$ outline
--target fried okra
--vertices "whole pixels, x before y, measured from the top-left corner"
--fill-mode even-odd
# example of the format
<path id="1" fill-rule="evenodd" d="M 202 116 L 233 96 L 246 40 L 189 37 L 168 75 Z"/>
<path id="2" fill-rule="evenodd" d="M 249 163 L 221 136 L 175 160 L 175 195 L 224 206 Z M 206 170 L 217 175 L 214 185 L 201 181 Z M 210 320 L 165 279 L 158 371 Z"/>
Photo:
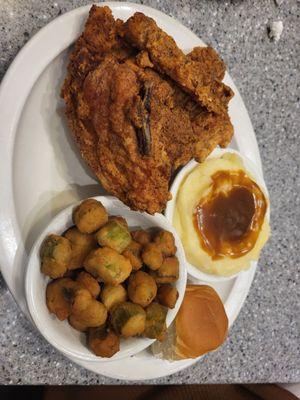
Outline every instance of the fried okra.
<path id="1" fill-rule="evenodd" d="M 156 243 L 160 248 L 164 256 L 174 256 L 176 253 L 177 247 L 176 249 L 174 237 L 172 233 L 168 231 L 162 230 L 155 235 L 154 239 L 154 243 Z"/>
<path id="2" fill-rule="evenodd" d="M 166 323 L 166 319 L 167 311 L 164 307 L 157 303 L 151 303 L 146 309 L 146 325 L 144 333 L 145 336 L 152 339 L 156 339 L 162 341 L 164 338 L 167 330 Z"/>
<path id="3" fill-rule="evenodd" d="M 109 358 L 119 351 L 120 347 L 120 339 L 112 330 L 108 330 L 104 324 L 102 326 L 94 328 L 89 328 L 87 335 L 87 343 L 89 348 L 98 356 Z"/>
<path id="4" fill-rule="evenodd" d="M 145 307 L 151 303 L 155 297 L 157 293 L 157 286 L 155 281 L 150 275 L 145 272 L 141 271 L 137 271 L 136 273 L 132 273 L 129 279 L 128 290 L 128 294 L 129 298 L 132 302 L 140 305 L 143 307 Z"/>
<path id="5" fill-rule="evenodd" d="M 161 249 L 154 243 L 150 243 L 145 246 L 143 251 L 142 254 L 142 259 L 143 261 L 147 266 L 149 268 L 152 270 L 156 270 L 161 267 L 161 266 L 163 262 L 163 257 Z"/>
<path id="6" fill-rule="evenodd" d="M 92 251 L 85 260 L 84 264 L 84 268 L 99 281 L 106 283 L 104 284 L 117 285 L 126 280 L 132 271 L 132 267 L 130 261 L 122 255 L 117 252 L 117 251 L 107 247 L 103 247 Z"/>
<path id="7" fill-rule="evenodd" d="M 142 245 L 136 241 L 132 240 L 131 242 L 122 253 L 124 256 L 130 260 L 133 270 L 139 270 L 142 266 L 143 264 L 141 256 Z"/>
<path id="8" fill-rule="evenodd" d="M 158 288 L 157 297 L 159 303 L 168 308 L 172 309 L 174 308 L 179 295 L 177 289 L 173 286 L 169 284 L 164 284 L 166 285 L 163 285 Z"/>
<path id="9" fill-rule="evenodd" d="M 72 227 L 66 231 L 64 235 L 70 242 L 72 251 L 70 260 L 68 264 L 68 269 L 77 269 L 82 267 L 84 260 L 91 250 L 97 247 L 97 242 L 93 234 L 89 234 L 81 233 L 77 227 Z"/>
<path id="10" fill-rule="evenodd" d="M 118 335 L 121 335 L 126 338 L 128 337 L 140 335 L 144 332 L 145 328 L 146 318 L 146 314 L 144 310 L 140 305 L 129 302 L 123 302 L 113 307 L 111 314 L 111 321 L 113 328 Z"/>
<path id="11" fill-rule="evenodd" d="M 90 274 L 84 271 L 83 271 L 81 272 L 80 272 L 76 279 L 77 283 L 78 282 L 86 289 L 91 293 L 94 298 L 96 298 L 99 296 L 100 292 L 100 286 L 97 280 Z"/>
<path id="12" fill-rule="evenodd" d="M 71 309 L 71 315 L 73 315 L 78 323 L 79 323 L 83 326 L 90 327 L 96 327 L 104 324 L 107 318 L 107 311 L 105 306 L 101 303 L 93 298 L 90 292 L 86 289 L 82 288 L 76 292 L 72 302 Z"/>
<path id="13" fill-rule="evenodd" d="M 143 246 L 147 245 L 151 240 L 151 236 L 149 232 L 144 230 L 136 230 L 131 232 L 132 239 L 139 243 Z"/>
<path id="14" fill-rule="evenodd" d="M 51 234 L 43 242 L 40 250 L 41 264 L 41 271 L 46 275 L 54 279 L 58 278 L 63 276 L 67 270 L 71 257 L 72 252 L 71 248 L 71 244 L 69 240 L 59 235 Z"/>
<path id="15" fill-rule="evenodd" d="M 78 318 L 73 314 L 69 316 L 68 321 L 71 326 L 76 330 L 80 331 L 81 332 L 86 332 L 88 328 L 87 327 L 86 325 L 82 323 L 80 319 L 76 319 Z"/>
<path id="16" fill-rule="evenodd" d="M 175 257 L 168 257 L 163 260 L 163 262 L 161 266 L 158 270 L 154 271 L 150 271 L 151 276 L 154 278 L 157 284 L 171 283 L 176 282 L 179 276 L 179 263 L 177 258 Z"/>
<path id="17" fill-rule="evenodd" d="M 107 212 L 102 203 L 94 199 L 88 199 L 83 201 L 80 205 L 76 207 L 73 213 L 73 220 L 75 225 L 76 225 L 80 232 L 89 234 L 95 232 L 105 224 L 108 220 L 108 216 Z"/>
<path id="18" fill-rule="evenodd" d="M 51 313 L 54 313 L 59 320 L 64 320 L 70 316 L 71 312 L 71 303 L 74 296 L 77 290 L 81 288 L 80 284 L 68 278 L 60 278 L 50 282 L 47 286 L 46 291 L 46 303 L 48 308 Z"/>
<path id="19" fill-rule="evenodd" d="M 115 250 L 119 253 L 122 253 L 130 243 L 132 239 L 129 231 L 128 227 L 124 226 L 124 224 L 115 219 L 110 221 L 106 224 L 96 233 L 96 237 L 98 242 L 100 246 L 105 246 L 111 248 Z"/>
<path id="20" fill-rule="evenodd" d="M 105 307 L 109 310 L 118 303 L 125 302 L 127 298 L 127 293 L 124 287 L 120 284 L 115 286 L 109 285 L 105 285 L 101 293 L 101 300 Z"/>
<path id="21" fill-rule="evenodd" d="M 116 221 L 122 225 L 126 228 L 128 229 L 128 225 L 126 219 L 120 216 L 110 216 L 108 220 L 109 222 L 112 221 Z"/>

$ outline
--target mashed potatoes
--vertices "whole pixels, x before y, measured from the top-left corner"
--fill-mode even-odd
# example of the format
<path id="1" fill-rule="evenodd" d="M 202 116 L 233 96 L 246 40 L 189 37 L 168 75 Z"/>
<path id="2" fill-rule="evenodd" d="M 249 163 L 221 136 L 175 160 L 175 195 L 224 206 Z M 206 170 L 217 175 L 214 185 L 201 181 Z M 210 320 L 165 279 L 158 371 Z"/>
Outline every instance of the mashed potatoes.
<path id="1" fill-rule="evenodd" d="M 185 177 L 178 191 L 176 201 L 173 223 L 181 238 L 188 261 L 206 273 L 223 276 L 229 276 L 249 267 L 252 260 L 258 260 L 261 249 L 268 240 L 270 229 L 266 214 L 268 204 L 267 199 L 261 188 L 256 184 L 253 176 L 246 170 L 240 157 L 232 153 L 227 153 L 219 158 L 212 158 L 197 166 Z M 220 172 L 230 177 L 222 182 L 216 180 L 216 176 L 220 176 Z M 209 218 L 203 217 L 203 209 L 210 210 Z M 244 196 L 234 197 L 233 192 L 239 190 Z M 206 206 L 214 203 L 215 210 Z M 227 203 L 231 197 L 231 204 Z M 238 179 L 242 179 L 239 185 Z M 199 217 L 200 208 L 202 213 Z"/>

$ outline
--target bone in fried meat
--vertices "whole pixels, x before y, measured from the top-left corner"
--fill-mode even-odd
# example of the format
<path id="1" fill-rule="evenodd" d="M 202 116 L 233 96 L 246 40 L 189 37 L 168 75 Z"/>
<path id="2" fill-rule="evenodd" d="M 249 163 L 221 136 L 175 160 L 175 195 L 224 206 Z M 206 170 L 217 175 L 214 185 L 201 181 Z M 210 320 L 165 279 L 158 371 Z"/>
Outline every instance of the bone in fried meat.
<path id="1" fill-rule="evenodd" d="M 148 121 L 143 121 L 144 116 L 147 112 L 144 108 L 143 100 L 139 94 L 141 87 L 136 74 L 126 63 L 120 64 L 109 59 L 104 61 L 101 65 L 88 75 L 84 83 L 83 96 L 90 110 L 90 120 L 98 136 L 97 153 L 99 164 L 98 177 L 105 189 L 119 198 L 133 209 L 154 213 L 163 209 L 170 196 L 168 187 L 171 171 L 170 161 L 160 141 L 156 136 L 158 132 L 152 129 L 151 138 L 145 138 L 141 145 L 142 124 L 148 125 Z M 144 149 L 148 146 L 151 151 L 151 155 Z"/>
<path id="2" fill-rule="evenodd" d="M 61 91 L 61 96 L 65 100 L 66 108 L 66 114 L 70 130 L 80 151 L 81 155 L 96 176 L 99 174 L 99 162 L 96 150 L 97 149 L 98 137 L 91 123 L 87 118 L 88 113 L 88 109 L 82 98 L 82 89 L 83 83 L 88 73 L 98 66 L 106 55 L 109 54 L 113 57 L 122 60 L 128 57 L 131 53 L 134 50 L 118 37 L 117 32 L 122 21 L 115 21 L 109 7 L 102 7 L 92 6 L 82 34 L 77 40 L 69 59 L 68 72 Z"/>
<path id="3" fill-rule="evenodd" d="M 171 78 L 156 71 L 147 51 L 139 51 L 126 42 L 120 35 L 123 29 L 123 21 L 115 21 L 109 8 L 92 6 L 84 31 L 75 44 L 68 67 L 68 71 L 61 94 L 66 104 L 66 114 L 71 131 L 83 158 L 106 190 L 117 197 L 133 209 L 153 213 L 162 211 L 171 196 L 169 192 L 169 182 L 173 172 L 192 158 L 202 162 L 217 145 L 225 147 L 230 141 L 233 131 L 227 112 L 219 113 L 211 112 L 179 87 Z M 225 71 L 224 64 L 212 48 L 196 48 L 186 57 L 209 82 L 222 79 Z"/>
<path id="4" fill-rule="evenodd" d="M 199 104 L 205 107 L 210 111 L 221 114 L 227 112 L 227 106 L 229 101 L 233 95 L 231 89 L 220 81 L 217 76 L 212 76 L 205 64 L 211 64 L 207 61 L 201 63 L 199 59 L 194 60 L 192 54 L 189 58 L 178 47 L 173 38 L 160 29 L 152 18 L 148 17 L 141 13 L 137 12 L 130 18 L 126 22 L 120 29 L 122 35 L 134 46 L 149 53 L 149 57 L 152 63 L 161 71 L 165 73 L 178 83 L 183 90 L 192 95 Z M 199 64 L 203 64 L 203 68 L 199 68 Z"/>

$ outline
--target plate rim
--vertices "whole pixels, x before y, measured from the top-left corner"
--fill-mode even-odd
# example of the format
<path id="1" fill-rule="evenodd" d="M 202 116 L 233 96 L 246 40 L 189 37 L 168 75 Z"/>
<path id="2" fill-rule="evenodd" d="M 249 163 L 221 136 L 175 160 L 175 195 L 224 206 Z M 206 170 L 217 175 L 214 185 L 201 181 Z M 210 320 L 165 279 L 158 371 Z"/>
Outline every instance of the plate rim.
<path id="1" fill-rule="evenodd" d="M 5 122 L 6 130 L 2 129 L 0 136 L 0 152 L 5 168 L 0 168 L 0 183 L 8 183 L 11 185 L 1 198 L 0 203 L 0 266 L 3 277 L 16 302 L 28 317 L 28 312 L 19 300 L 18 295 L 15 291 L 13 277 L 9 272 L 9 268 L 5 268 L 1 266 L 11 263 L 14 259 L 17 244 L 20 238 L 16 218 L 14 199 L 12 184 L 12 164 L 4 161 L 11 161 L 14 147 L 18 124 L 26 101 L 37 79 L 50 62 L 59 54 L 70 45 L 65 37 L 51 56 L 43 58 L 42 66 L 26 84 L 26 90 L 22 89 L 25 93 L 17 106 L 12 108 L 13 112 L 9 115 L 6 106 L 13 100 L 12 96 L 7 96 L 8 91 L 15 74 L 18 70 L 22 71 L 22 61 L 29 55 L 32 48 L 39 45 L 44 36 L 48 34 L 55 25 L 65 24 L 66 20 L 86 15 L 92 4 L 88 4 L 74 9 L 61 15 L 39 30 L 26 44 L 19 52 L 11 64 L 2 80 L 0 88 L 0 108 L 5 111 L 0 115 L 0 123 Z M 105 2 L 96 4 L 101 6 L 108 5 L 113 11 L 117 9 L 128 8 L 132 11 L 141 11 L 155 18 L 166 20 L 177 25 L 183 34 L 188 34 L 201 45 L 205 44 L 198 36 L 176 19 L 156 9 L 140 4 L 125 2 Z M 235 99 L 241 99 L 240 106 L 247 121 L 251 139 L 250 148 L 243 138 L 235 136 L 239 149 L 242 147 L 246 156 L 254 161 L 257 166 L 261 171 L 261 161 L 256 138 L 248 112 L 237 88 L 227 72 L 226 77 L 235 92 Z M 239 292 L 243 291 L 239 304 L 234 306 L 230 300 L 230 294 L 224 307 L 235 309 L 231 316 L 232 324 L 238 315 L 248 294 L 255 272 L 255 268 L 247 271 L 247 280 L 237 277 L 231 290 L 235 289 Z M 177 370 L 177 372 L 196 362 L 197 358 L 188 362 Z M 6 217 L 7 209 L 13 210 L 13 222 Z M 118 378 L 116 374 L 104 373 L 109 377 Z M 166 374 L 155 376 L 158 378 L 169 375 L 168 371 Z M 3 231 L 7 234 L 9 238 L 4 238 Z M 13 198 L 13 204 L 7 205 Z M 78 360 L 70 358 L 78 364 Z M 128 377 L 119 379 L 133 379 Z M 142 381 L 148 378 L 141 378 Z"/>

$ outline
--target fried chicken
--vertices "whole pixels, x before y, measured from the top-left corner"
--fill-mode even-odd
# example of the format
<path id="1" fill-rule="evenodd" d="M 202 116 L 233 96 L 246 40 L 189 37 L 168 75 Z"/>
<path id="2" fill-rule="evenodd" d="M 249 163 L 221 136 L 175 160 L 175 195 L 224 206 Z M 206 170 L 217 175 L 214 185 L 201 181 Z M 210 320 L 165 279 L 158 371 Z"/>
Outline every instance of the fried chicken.
<path id="1" fill-rule="evenodd" d="M 98 136 L 88 117 L 89 112 L 87 106 L 82 97 L 82 89 L 84 81 L 89 72 L 94 70 L 101 62 L 107 53 L 119 60 L 125 59 L 131 55 L 133 49 L 118 38 L 117 31 L 122 23 L 121 21 L 115 21 L 109 8 L 103 7 L 92 6 L 83 33 L 77 40 L 69 59 L 68 72 L 61 91 L 61 97 L 65 100 L 66 108 L 66 114 L 70 130 L 77 144 L 83 158 L 96 176 L 99 177 L 100 166 L 97 154 Z"/>
<path id="2" fill-rule="evenodd" d="M 89 114 L 90 120 L 98 136 L 97 153 L 99 166 L 98 177 L 105 189 L 118 197 L 132 208 L 153 213 L 164 208 L 166 201 L 170 198 L 168 187 L 171 171 L 170 161 L 157 135 L 160 132 L 153 130 L 151 134 L 151 139 L 144 136 L 143 124 L 149 124 L 144 121 L 145 106 L 140 96 L 141 85 L 136 74 L 126 63 L 120 64 L 108 56 L 101 65 L 88 75 L 83 85 L 83 96 L 89 107 Z"/>
<path id="3" fill-rule="evenodd" d="M 226 67 L 224 63 L 213 48 L 208 46 L 209 47 L 196 47 L 185 57 L 189 60 L 193 61 L 195 66 L 198 70 L 199 75 L 204 73 L 209 74 L 211 79 L 216 79 L 222 81 L 225 75 Z"/>
<path id="4" fill-rule="evenodd" d="M 204 50 L 203 56 L 200 55 L 203 50 L 197 50 L 188 57 L 178 47 L 174 39 L 157 26 L 154 20 L 141 13 L 137 12 L 120 27 L 120 32 L 129 43 L 141 50 L 148 51 L 151 62 L 161 71 L 165 73 L 170 77 L 185 91 L 194 97 L 197 102 L 208 110 L 219 114 L 223 114 L 227 112 L 227 105 L 233 94 L 232 90 L 219 80 L 222 75 L 210 69 L 210 65 L 216 65 L 215 60 L 205 59 L 207 54 L 212 55 L 211 50 Z"/>
<path id="5" fill-rule="evenodd" d="M 150 213 L 161 212 L 170 198 L 169 183 L 172 173 L 180 166 L 185 164 L 192 158 L 202 162 L 217 145 L 226 146 L 232 137 L 233 129 L 226 110 L 219 113 L 213 112 L 206 106 L 185 92 L 172 78 L 161 74 L 148 51 L 139 51 L 126 42 L 120 35 L 126 31 L 121 20 L 115 21 L 109 8 L 92 6 L 84 31 L 76 43 L 69 62 L 68 71 L 61 94 L 66 104 L 66 113 L 69 125 L 82 156 L 106 190 L 117 197 L 134 210 L 146 211 Z M 224 77 L 225 66 L 212 48 L 195 48 L 186 58 L 207 82 L 219 81 Z"/>
<path id="6" fill-rule="evenodd" d="M 120 40 L 117 34 L 117 29 L 121 22 L 115 21 L 109 8 L 92 6 L 84 32 L 77 41 L 68 66 L 68 74 L 64 83 L 61 94 L 66 103 L 66 113 L 69 125 L 82 156 L 106 190 L 119 198 L 132 208 L 153 213 L 162 210 L 170 196 L 168 187 L 171 171 L 170 163 L 160 141 L 153 136 L 153 141 L 151 157 L 143 157 L 138 149 L 139 144 L 134 125 L 126 115 L 137 113 L 137 97 L 140 87 L 135 74 L 126 64 L 119 63 L 132 55 L 135 51 Z"/>
<path id="7" fill-rule="evenodd" d="M 151 135 L 155 132 L 160 131 L 156 136 L 163 145 L 172 166 L 172 172 L 189 161 L 193 158 L 200 162 L 205 160 L 212 150 L 218 145 L 226 147 L 231 140 L 233 129 L 228 115 L 218 115 L 208 112 L 205 108 L 201 107 L 188 95 L 184 92 L 170 79 L 163 78 L 153 70 L 148 68 L 144 69 L 136 69 L 140 81 L 144 86 L 148 87 L 149 118 Z M 157 139 L 151 138 L 152 142 Z"/>

